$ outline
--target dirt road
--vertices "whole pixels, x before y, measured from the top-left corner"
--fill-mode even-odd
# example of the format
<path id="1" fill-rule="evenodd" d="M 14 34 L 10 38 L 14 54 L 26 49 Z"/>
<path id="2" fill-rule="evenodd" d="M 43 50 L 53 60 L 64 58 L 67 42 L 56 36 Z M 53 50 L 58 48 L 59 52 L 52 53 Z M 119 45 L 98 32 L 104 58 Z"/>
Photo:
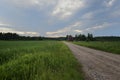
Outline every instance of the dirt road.
<path id="1" fill-rule="evenodd" d="M 81 63 L 83 67 L 83 71 L 84 71 L 86 76 L 86 80 L 120 80 L 120 55 L 118 55 L 114 54 L 101 51 L 88 48 L 76 45 L 71 43 L 65 42 L 64 42 L 71 50 L 80 63 Z"/>

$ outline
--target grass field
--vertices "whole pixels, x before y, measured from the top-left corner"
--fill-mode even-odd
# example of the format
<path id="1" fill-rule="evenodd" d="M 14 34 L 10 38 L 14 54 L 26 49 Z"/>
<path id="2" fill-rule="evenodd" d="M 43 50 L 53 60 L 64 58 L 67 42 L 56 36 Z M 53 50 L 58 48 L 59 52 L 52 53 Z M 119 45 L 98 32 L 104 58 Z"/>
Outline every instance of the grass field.
<path id="1" fill-rule="evenodd" d="M 116 41 L 115 43 L 115 41 L 111 42 L 103 42 L 97 41 L 94 41 L 90 42 L 72 42 L 79 45 L 88 47 L 96 49 L 101 50 L 108 52 L 119 54 L 120 54 L 120 41 Z"/>
<path id="2" fill-rule="evenodd" d="M 53 41 L 0 41 L 0 80 L 84 80 L 83 78 L 83 74 L 81 70 L 80 69 L 81 66 L 79 65 L 77 61 L 71 53 L 67 46 L 61 42 Z"/>

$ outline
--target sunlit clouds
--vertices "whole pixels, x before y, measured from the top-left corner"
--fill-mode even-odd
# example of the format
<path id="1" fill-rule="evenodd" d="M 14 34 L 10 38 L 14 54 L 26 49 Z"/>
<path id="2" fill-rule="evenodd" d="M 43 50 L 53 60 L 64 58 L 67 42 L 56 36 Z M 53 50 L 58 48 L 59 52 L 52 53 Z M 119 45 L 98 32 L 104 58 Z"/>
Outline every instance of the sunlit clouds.
<path id="1" fill-rule="evenodd" d="M 35 32 L 31 32 L 19 31 L 15 30 L 11 28 L 0 27 L 0 32 L 6 33 L 10 33 L 8 32 L 12 33 L 16 33 L 23 36 L 39 36 L 39 33 Z"/>

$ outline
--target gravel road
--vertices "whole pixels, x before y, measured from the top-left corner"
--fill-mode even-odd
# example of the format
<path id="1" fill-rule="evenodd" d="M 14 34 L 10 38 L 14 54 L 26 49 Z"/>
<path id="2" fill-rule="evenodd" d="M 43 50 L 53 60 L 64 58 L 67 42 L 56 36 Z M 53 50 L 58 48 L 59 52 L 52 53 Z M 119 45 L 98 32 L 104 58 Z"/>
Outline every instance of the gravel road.
<path id="1" fill-rule="evenodd" d="M 83 67 L 83 71 L 84 71 L 86 76 L 86 80 L 120 80 L 120 55 L 110 53 L 101 51 L 100 50 L 96 50 L 80 46 L 70 43 L 66 42 L 64 42 L 70 49 Z"/>

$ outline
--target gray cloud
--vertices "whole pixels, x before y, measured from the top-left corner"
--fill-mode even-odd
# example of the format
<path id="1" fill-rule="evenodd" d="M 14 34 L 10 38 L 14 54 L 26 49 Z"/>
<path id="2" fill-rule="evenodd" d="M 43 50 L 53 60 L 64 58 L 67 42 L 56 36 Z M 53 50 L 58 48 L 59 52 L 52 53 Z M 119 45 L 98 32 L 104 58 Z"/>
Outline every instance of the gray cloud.
<path id="1" fill-rule="evenodd" d="M 113 6 L 116 0 L 107 0 L 105 1 L 104 2 L 104 3 L 106 7 L 110 7 Z"/>
<path id="2" fill-rule="evenodd" d="M 120 21 L 120 12 L 119 0 L 6 0 L 2 1 L 0 1 L 0 4 L 2 4 L 2 2 L 4 2 L 4 4 L 5 5 L 0 5 L 1 8 L 1 12 L 0 16 L 1 18 L 1 15 L 5 22 L 1 22 L 0 25 L 2 27 L 0 30 L 3 30 L 3 28 L 10 28 L 5 30 L 16 32 L 14 31 L 21 32 L 31 32 L 42 33 L 43 36 L 63 36 L 67 34 L 75 34 L 80 33 L 95 32 L 95 33 L 99 32 L 99 30 L 103 29 L 103 32 L 107 31 L 108 33 L 110 32 L 106 30 L 108 30 L 110 25 L 107 24 L 113 24 Z M 118 26 L 118 24 L 114 25 L 116 26 Z M 9 24 L 6 23 L 11 23 L 11 25 Z M 115 26 L 113 25 L 112 25 L 113 28 Z M 81 24 L 76 24 L 79 23 Z M 104 27 L 107 26 L 109 27 Z"/>
<path id="3" fill-rule="evenodd" d="M 70 16 L 79 9 L 79 10 L 85 6 L 84 1 L 85 0 L 58 0 L 58 2 L 56 6 L 55 7 L 55 8 L 52 13 L 53 16 L 56 15 L 61 18 L 65 18 Z"/>

